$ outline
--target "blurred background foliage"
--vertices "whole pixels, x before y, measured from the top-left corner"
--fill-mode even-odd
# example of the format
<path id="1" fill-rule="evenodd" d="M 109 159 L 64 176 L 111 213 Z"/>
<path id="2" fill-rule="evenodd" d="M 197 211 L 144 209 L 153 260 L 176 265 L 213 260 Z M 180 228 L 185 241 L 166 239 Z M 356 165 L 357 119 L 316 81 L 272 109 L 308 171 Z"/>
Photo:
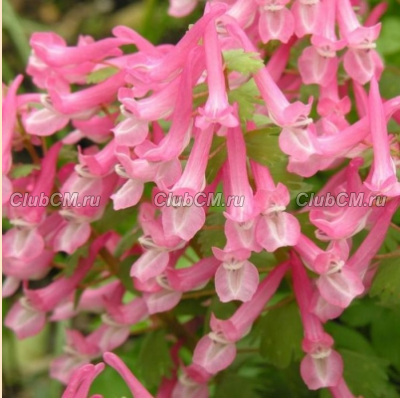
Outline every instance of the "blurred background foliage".
<path id="1" fill-rule="evenodd" d="M 36 31 L 53 31 L 59 34 L 72 46 L 80 34 L 90 35 L 97 39 L 108 36 L 115 25 L 126 25 L 138 31 L 154 43 L 175 43 L 201 14 L 204 2 L 187 18 L 175 19 L 167 16 L 168 0 L 92 0 L 88 1 L 68 0 L 3 0 L 3 82 L 8 84 L 18 72 L 23 74 L 30 51 L 29 36 Z M 382 261 L 369 295 L 354 302 L 339 319 L 327 324 L 327 331 L 332 334 L 345 362 L 345 377 L 355 394 L 368 398 L 400 398 L 400 270 L 398 258 L 389 258 Z M 302 356 L 300 345 L 302 331 L 289 286 L 283 284 L 275 300 L 285 300 L 262 317 L 250 333 L 238 346 L 238 357 L 230 368 L 217 376 L 210 389 L 212 396 L 219 398 L 276 398 L 329 397 L 328 391 L 309 392 L 299 376 L 299 361 Z M 10 331 L 3 327 L 3 397 L 8 398 L 60 398 L 63 386 L 48 377 L 48 367 L 52 359 L 63 352 L 65 328 L 71 326 L 70 321 L 48 324 L 39 335 L 19 342 Z M 172 364 L 166 349 L 164 332 L 160 330 L 148 332 L 148 324 L 142 323 L 132 328 L 132 337 L 117 353 L 153 393 L 163 375 L 168 374 Z M 387 99 L 400 94 L 400 0 L 390 0 L 388 10 L 382 20 L 383 26 L 377 48 L 384 60 L 386 67 L 381 80 L 382 95 Z M 208 319 L 212 310 L 220 318 L 227 318 L 235 308 L 235 303 L 222 304 L 214 297 L 209 308 L 202 306 L 197 299 L 183 300 L 172 312 L 180 321 L 186 321 L 195 315 L 202 315 Z M 93 385 L 93 392 L 101 392 L 105 398 L 132 397 L 121 379 L 112 369 L 107 369 Z M 120 211 L 119 218 L 112 212 L 111 217 L 105 217 L 98 229 L 114 228 L 131 241 L 132 216 Z M 209 253 L 220 237 L 211 230 L 202 232 L 197 241 L 203 253 Z M 72 325 L 88 333 L 99 326 L 99 319 L 81 314 Z M 384 254 L 399 249 L 400 233 L 392 227 L 380 252 Z M 324 172 L 306 180 L 317 192 L 332 172 Z M 265 253 L 251 259 L 258 266 L 271 265 L 271 256 Z M 301 96 L 316 95 L 316 86 L 303 86 Z M 3 301 L 3 318 L 14 301 L 14 297 Z M 315 229 L 304 219 L 304 232 L 312 237 Z M 207 221 L 210 225 L 223 223 L 217 213 Z M 27 77 L 21 90 L 30 91 L 35 90 Z M 184 362 L 190 362 L 190 352 L 182 348 L 181 357 Z M 354 249 L 358 246 L 364 236 L 364 231 L 355 237 Z M 399 134 L 399 127 L 392 123 L 389 128 L 392 133 Z M 257 153 L 269 150 L 261 143 L 257 143 Z M 400 226 L 399 211 L 393 221 Z M 8 229 L 7 221 L 3 220 L 3 231 Z M 376 5 L 379 1 L 369 0 L 370 6 Z M 357 114 L 350 114 L 350 120 L 354 120 Z"/>

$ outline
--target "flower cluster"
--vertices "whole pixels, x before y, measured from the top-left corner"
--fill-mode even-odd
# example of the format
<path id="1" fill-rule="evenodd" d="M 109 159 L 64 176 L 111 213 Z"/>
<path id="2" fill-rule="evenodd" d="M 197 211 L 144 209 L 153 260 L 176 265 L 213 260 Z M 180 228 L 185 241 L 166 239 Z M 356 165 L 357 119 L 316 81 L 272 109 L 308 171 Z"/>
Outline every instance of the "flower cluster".
<path id="1" fill-rule="evenodd" d="M 192 398 L 208 397 L 208 382 L 233 362 L 237 353 L 236 343 L 248 334 L 285 277 L 297 301 L 304 330 L 301 376 L 310 390 L 328 387 L 334 397 L 353 397 L 344 379 L 342 359 L 331 336 L 324 330 L 324 323 L 341 315 L 354 299 L 367 292 L 377 268 L 371 266 L 400 202 L 400 184 L 395 172 L 399 161 L 399 143 L 386 130 L 390 117 L 400 123 L 400 97 L 383 99 L 378 84 L 384 65 L 375 49 L 384 7 L 378 4 L 362 26 L 350 0 L 244 0 L 207 2 L 203 16 L 191 26 L 176 45 L 155 45 L 123 25 L 113 28 L 113 37 L 97 41 L 83 35 L 73 48 L 55 33 L 34 33 L 30 40 L 32 51 L 26 70 L 41 93 L 18 94 L 22 76 L 3 88 L 3 208 L 11 226 L 3 237 L 3 296 L 12 296 L 22 286 L 21 293 L 6 316 L 5 324 L 21 339 L 40 333 L 46 323 L 72 319 L 85 311 L 99 316 L 100 326 L 87 335 L 76 329 L 68 329 L 65 354 L 53 361 L 50 375 L 68 385 L 62 398 L 86 398 L 94 378 L 103 370 L 104 364 L 91 365 L 101 357 L 120 373 L 137 398 L 152 397 L 112 351 L 127 342 L 133 326 L 145 320 L 152 327 L 171 322 L 176 329 L 170 354 L 175 358 L 175 371 L 160 384 L 157 397 Z M 362 193 L 365 202 L 359 206 L 307 207 L 294 212 L 292 189 L 286 181 L 289 175 L 300 181 L 324 170 L 336 170 L 319 193 Z M 222 303 L 234 301 L 237 305 L 232 317 L 221 321 L 212 313 L 208 333 L 198 339 L 202 323 L 171 321 L 171 311 L 189 294 L 201 293 L 206 286 L 214 290 Z M 223 213 L 212 206 L 155 206 L 154 196 L 161 192 L 178 196 L 221 192 L 226 196 L 244 197 L 243 206 L 225 206 Z M 75 206 L 13 207 L 9 200 L 13 192 L 43 195 L 79 193 Z M 189 14 L 196 5 L 195 1 L 171 0 L 170 13 L 175 16 Z M 129 233 L 122 235 L 111 219 L 120 212 L 130 215 Z M 301 99 L 301 88 L 312 83 L 318 88 L 318 99 Z M 181 344 L 193 349 L 191 364 L 184 365 L 178 356 Z M 198 242 L 211 231 L 223 238 L 210 242 L 207 252 Z M 385 206 L 365 206 L 373 195 L 386 195 Z M 303 213 L 316 229 L 314 237 L 304 232 Z M 100 196 L 98 206 L 81 205 L 84 196 Z M 365 239 L 352 251 L 353 236 L 365 229 Z M 266 252 L 271 254 L 263 268 L 254 262 Z M 351 124 L 345 117 L 354 107 L 359 119 Z M 17 162 L 19 154 L 32 156 L 30 165 Z M 215 215 L 224 221 L 220 226 L 207 222 Z M 197 258 L 185 266 L 189 252 Z M 277 171 L 276 164 L 284 160 L 284 167 Z M 371 165 L 365 163 L 372 149 Z"/>

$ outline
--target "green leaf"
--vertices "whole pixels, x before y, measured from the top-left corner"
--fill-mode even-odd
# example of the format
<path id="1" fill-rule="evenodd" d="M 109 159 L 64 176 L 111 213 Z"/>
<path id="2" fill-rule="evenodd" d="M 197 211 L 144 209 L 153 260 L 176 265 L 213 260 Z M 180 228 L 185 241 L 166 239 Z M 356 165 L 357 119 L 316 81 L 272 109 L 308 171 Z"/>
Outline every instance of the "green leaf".
<path id="1" fill-rule="evenodd" d="M 395 229 L 391 227 L 387 230 L 387 231 L 384 242 L 383 243 L 379 251 L 379 255 L 380 254 L 390 253 L 396 251 L 400 245 L 400 236 L 399 232 Z"/>
<path id="2" fill-rule="evenodd" d="M 14 178 L 19 178 L 26 177 L 31 174 L 34 170 L 40 170 L 40 166 L 39 165 L 31 164 L 21 164 L 14 167 L 13 168 L 11 172 L 11 177 Z"/>
<path id="3" fill-rule="evenodd" d="M 400 340 L 399 336 L 400 326 L 400 314 L 399 310 L 393 310 L 385 308 L 381 308 L 381 312 L 375 319 L 371 326 L 371 337 L 372 343 L 377 353 L 383 357 L 388 359 L 397 369 L 400 373 Z"/>
<path id="4" fill-rule="evenodd" d="M 338 351 L 341 353 L 344 363 L 344 378 L 348 384 L 350 389 L 355 396 L 361 396 L 371 398 L 398 398 L 399 396 L 395 391 L 395 389 L 389 383 L 386 368 L 388 364 L 387 361 L 381 358 L 363 353 L 342 349 Z"/>
<path id="5" fill-rule="evenodd" d="M 262 371 L 262 377 L 263 385 L 262 394 L 259 394 L 260 398 L 313 398 L 318 397 L 318 392 L 308 390 L 308 389 L 301 378 L 299 369 L 300 365 L 298 362 L 294 362 L 284 369 L 278 369 L 272 366 L 268 366 L 267 364 L 263 364 Z"/>
<path id="6" fill-rule="evenodd" d="M 2 0 L 2 17 L 3 27 L 7 29 L 20 57 L 20 58 L 24 65 L 27 61 L 30 54 L 31 50 L 29 43 L 28 38 L 25 32 L 22 24 L 19 18 L 8 0 Z"/>
<path id="7" fill-rule="evenodd" d="M 279 147 L 279 138 L 278 134 L 281 128 L 275 127 L 270 127 L 262 129 L 251 131 L 244 135 L 247 150 L 247 154 L 249 158 L 257 162 L 266 166 L 272 166 L 275 162 L 279 162 L 286 157 L 281 151 Z"/>
<path id="8" fill-rule="evenodd" d="M 212 227 L 209 229 L 202 229 L 198 234 L 197 242 L 199 243 L 200 247 L 201 253 L 206 257 L 212 256 L 212 252 L 211 248 L 214 246 L 221 248 L 225 247 L 226 241 L 226 237 L 224 233 L 225 216 L 221 213 L 209 213 L 207 216 L 205 226 L 208 227 Z"/>
<path id="9" fill-rule="evenodd" d="M 249 81 L 243 84 L 239 87 L 230 91 L 228 94 L 228 98 L 231 105 L 232 104 L 237 103 L 239 107 L 239 116 L 242 122 L 247 121 L 253 119 L 257 103 L 258 104 L 263 104 L 263 101 L 259 99 L 260 94 L 256 85 L 253 79 L 250 79 Z"/>
<path id="10" fill-rule="evenodd" d="M 115 67 L 105 67 L 90 73 L 87 77 L 87 84 L 96 84 L 101 82 L 107 79 L 115 74 L 119 71 L 119 69 Z"/>
<path id="11" fill-rule="evenodd" d="M 78 265 L 81 258 L 87 258 L 89 251 L 89 245 L 84 245 L 75 251 L 72 255 L 68 256 L 63 272 L 66 277 L 68 277 L 72 276 Z"/>
<path id="12" fill-rule="evenodd" d="M 207 183 L 212 183 L 226 160 L 227 157 L 226 140 L 225 138 L 217 136 L 216 135 L 213 139 L 212 145 L 210 151 L 210 155 L 211 157 L 208 162 L 206 170 L 206 179 Z"/>
<path id="13" fill-rule="evenodd" d="M 232 71 L 236 71 L 243 74 L 247 74 L 254 73 L 264 67 L 264 63 L 260 58 L 259 54 L 255 52 L 246 52 L 242 49 L 234 49 L 234 50 L 223 51 L 223 57 L 226 65 L 228 69 Z"/>
<path id="14" fill-rule="evenodd" d="M 123 235 L 121 239 L 120 239 L 114 252 L 115 257 L 119 258 L 120 256 L 130 249 L 137 243 L 138 239 L 142 234 L 142 230 L 138 230 L 134 232 L 130 231 Z"/>
<path id="15" fill-rule="evenodd" d="M 224 374 L 221 382 L 217 385 L 215 393 L 215 397 L 225 398 L 255 398 L 260 397 L 256 390 L 260 382 L 256 379 L 236 374 L 236 373 L 229 372 Z"/>
<path id="16" fill-rule="evenodd" d="M 400 305 L 400 269 L 399 262 L 398 258 L 392 258 L 381 261 L 380 265 L 371 287 L 370 292 L 371 297 L 379 296 L 381 303 L 388 305 Z"/>
<path id="17" fill-rule="evenodd" d="M 103 372 L 101 372 L 99 376 L 96 377 L 91 387 L 89 396 L 96 393 L 100 393 L 105 398 L 112 398 L 131 397 L 132 395 L 131 391 L 124 380 L 121 377 L 114 369 L 109 366 L 106 366 Z"/>
<path id="18" fill-rule="evenodd" d="M 392 16 L 385 18 L 381 32 L 377 41 L 377 49 L 382 55 L 392 54 L 400 51 L 400 18 Z"/>
<path id="19" fill-rule="evenodd" d="M 137 292 L 133 286 L 133 283 L 132 278 L 130 275 L 130 271 L 133 264 L 136 261 L 137 257 L 135 256 L 130 256 L 121 261 L 119 267 L 117 276 L 127 290 L 133 293 L 137 293 Z"/>
<path id="20" fill-rule="evenodd" d="M 144 337 L 138 359 L 140 366 L 137 370 L 138 370 L 147 387 L 150 388 L 154 386 L 158 386 L 163 376 L 168 377 L 170 376 L 173 363 L 169 351 L 169 349 L 164 329 L 150 332 Z"/>
<path id="21" fill-rule="evenodd" d="M 384 70 L 380 79 L 379 84 L 380 92 L 382 96 L 387 99 L 393 98 L 399 94 L 400 90 L 400 68 L 393 66 L 387 66 Z"/>
<path id="22" fill-rule="evenodd" d="M 109 231 L 114 230 L 118 232 L 123 235 L 134 227 L 136 223 L 137 209 L 136 207 L 132 207 L 116 211 L 113 208 L 112 202 L 107 207 L 102 218 L 92 224 L 95 230 L 100 233 L 104 233 Z"/>
<path id="23" fill-rule="evenodd" d="M 375 305 L 373 300 L 367 297 L 360 300 L 354 300 L 351 305 L 351 306 L 347 308 L 340 318 L 342 322 L 354 328 L 360 327 L 364 327 L 372 323 L 375 318 L 380 312 L 380 308 Z"/>
<path id="24" fill-rule="evenodd" d="M 331 322 L 326 324 L 325 329 L 334 339 L 336 345 L 344 349 L 348 349 L 370 355 L 374 355 L 375 353 L 371 345 L 367 339 L 363 335 L 357 331 L 349 327 L 335 323 Z"/>
<path id="25" fill-rule="evenodd" d="M 304 181 L 304 178 L 296 174 L 293 174 L 287 171 L 287 160 L 285 156 L 284 156 L 270 166 L 269 167 L 270 172 L 275 182 L 283 182 L 287 187 L 289 191 L 291 199 L 294 199 L 299 193 L 304 192 L 309 192 L 313 189 L 313 185 L 309 183 Z"/>
<path id="26" fill-rule="evenodd" d="M 269 311 L 266 316 L 262 319 L 260 328 L 261 332 L 261 337 L 260 354 L 264 357 L 271 363 L 278 368 L 285 368 L 289 366 L 292 361 L 302 356 L 301 345 L 303 335 L 303 331 L 298 308 L 297 303 L 291 302 L 286 305 L 274 309 Z"/>

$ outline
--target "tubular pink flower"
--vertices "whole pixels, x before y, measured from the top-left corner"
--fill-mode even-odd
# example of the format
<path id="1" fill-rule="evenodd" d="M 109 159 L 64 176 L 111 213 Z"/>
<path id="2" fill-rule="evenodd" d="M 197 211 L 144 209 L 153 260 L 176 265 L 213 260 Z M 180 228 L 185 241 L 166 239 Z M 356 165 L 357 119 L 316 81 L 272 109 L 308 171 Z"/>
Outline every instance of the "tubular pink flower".
<path id="1" fill-rule="evenodd" d="M 305 84 L 318 84 L 322 86 L 327 86 L 336 75 L 339 62 L 336 56 L 336 51 L 340 50 L 346 45 L 344 40 L 337 41 L 335 30 L 335 0 L 328 0 L 320 4 L 320 14 L 319 18 L 321 26 L 320 32 L 314 33 L 311 39 L 312 47 L 306 47 L 298 61 L 299 65 L 299 69 L 302 79 Z"/>
<path id="2" fill-rule="evenodd" d="M 179 18 L 179 17 L 183 17 L 190 14 L 195 8 L 198 2 L 198 0 L 170 0 L 169 5 L 168 14 L 171 16 Z"/>
<path id="3" fill-rule="evenodd" d="M 296 218 L 292 215 L 285 212 L 286 207 L 290 201 L 289 193 L 287 189 L 283 184 L 279 183 L 276 187 L 267 168 L 252 161 L 252 166 L 253 172 L 257 186 L 257 192 L 255 196 L 255 201 L 261 212 L 261 216 L 258 220 L 255 233 L 257 241 L 265 250 L 272 252 L 281 247 L 288 246 L 292 246 L 296 244 L 300 235 L 300 226 Z"/>
<path id="4" fill-rule="evenodd" d="M 272 40 L 278 40 L 284 43 L 288 42 L 294 32 L 294 27 L 295 23 L 294 18 L 290 10 L 285 7 L 289 2 L 289 0 L 256 0 L 260 7 L 260 14 L 258 28 L 260 36 L 263 42 L 266 43 Z"/>
<path id="5" fill-rule="evenodd" d="M 258 270 L 251 262 L 247 261 L 251 254 L 251 252 L 245 249 L 234 250 L 220 249 L 214 247 L 213 252 L 216 258 L 222 262 L 215 275 L 215 281 L 216 291 L 222 303 L 234 300 L 239 300 L 245 302 L 247 302 L 252 299 L 257 288 L 259 280 Z"/>
<path id="6" fill-rule="evenodd" d="M 382 193 L 388 196 L 396 196 L 400 195 L 400 184 L 397 179 L 396 172 L 396 168 L 393 160 L 390 154 L 390 144 L 387 132 L 384 110 L 380 96 L 378 84 L 375 78 L 371 78 L 368 113 L 370 122 L 372 142 L 374 151 L 374 158 L 371 170 L 364 184 L 372 191 Z"/>
<path id="7" fill-rule="evenodd" d="M 113 101 L 117 96 L 117 92 L 120 87 L 124 85 L 126 72 L 122 71 L 104 81 L 93 86 L 74 93 L 69 94 L 60 92 L 50 86 L 48 88 L 49 93 L 52 105 L 53 105 L 54 109 L 64 115 L 69 115 L 84 111 L 98 108 L 101 104 L 107 104 Z"/>
<path id="8" fill-rule="evenodd" d="M 306 355 L 302 360 L 300 370 L 302 378 L 307 385 L 309 389 L 314 390 L 325 387 L 334 387 L 338 385 L 342 379 L 343 369 L 343 362 L 341 357 L 336 351 L 332 350 L 333 340 L 329 335 L 325 333 L 320 322 L 316 316 L 309 311 L 312 294 L 312 289 L 306 273 L 300 261 L 296 255 L 292 252 L 293 285 L 297 301 L 299 305 L 302 321 L 304 327 L 305 337 L 302 344 Z"/>
<path id="9" fill-rule="evenodd" d="M 11 222 L 15 227 L 11 229 L 3 236 L 3 256 L 18 259 L 24 261 L 29 261 L 41 255 L 45 243 L 43 237 L 38 228 L 40 224 L 44 222 L 45 217 L 46 207 L 42 206 L 32 207 L 19 207 L 11 208 L 10 214 Z M 56 172 L 56 162 L 62 143 L 57 143 L 50 149 L 45 157 L 42 161 L 40 174 L 34 184 L 34 187 L 31 193 L 32 197 L 39 197 L 41 194 L 47 197 L 50 195 L 53 185 Z"/>
<path id="10" fill-rule="evenodd" d="M 220 263 L 215 257 L 210 257 L 201 259 L 201 260 L 189 267 L 180 269 L 167 269 L 166 273 L 168 280 L 170 286 L 176 291 L 186 292 L 195 289 L 199 289 L 206 285 L 208 282 L 214 275 Z"/>
<path id="11" fill-rule="evenodd" d="M 224 214 L 229 219 L 236 222 L 241 223 L 249 221 L 255 217 L 257 212 L 253 201 L 253 192 L 248 180 L 246 148 L 244 137 L 240 127 L 236 127 L 228 130 L 227 139 L 228 161 L 228 170 L 229 174 L 230 190 L 229 194 L 239 197 L 244 197 L 244 206 L 229 206 Z"/>
<path id="12" fill-rule="evenodd" d="M 59 36 L 53 33 L 43 32 L 35 33 L 31 36 L 30 43 L 36 55 L 43 61 L 50 66 L 60 67 L 73 64 L 81 64 L 89 61 L 94 62 L 98 62 L 110 56 L 119 56 L 123 52 L 117 47 L 125 43 L 124 40 L 113 38 L 104 39 L 97 42 L 89 43 L 81 42 L 82 45 L 75 47 L 67 47 L 65 41 Z"/>
<path id="13" fill-rule="evenodd" d="M 152 396 L 142 385 L 130 371 L 124 363 L 114 354 L 110 352 L 108 352 L 103 355 L 104 360 L 107 364 L 115 369 L 121 376 L 127 384 L 131 391 L 134 396 L 138 398 L 153 398 Z"/>
<path id="14" fill-rule="evenodd" d="M 399 207 L 400 203 L 400 198 L 395 198 L 388 203 L 383 210 L 383 212 L 380 217 L 376 220 L 374 225 L 369 232 L 368 235 L 361 244 L 355 253 L 352 255 L 347 264 L 349 268 L 362 274 L 365 274 L 369 264 L 378 251 L 384 240 L 393 215 Z"/>
<path id="15" fill-rule="evenodd" d="M 94 380 L 104 369 L 104 363 L 100 363 L 96 365 L 88 364 L 81 367 L 76 370 L 61 398 L 87 398 L 91 385 Z"/>
<path id="16" fill-rule="evenodd" d="M 201 116 L 197 117 L 195 125 L 203 130 L 212 124 L 218 123 L 227 127 L 236 127 L 239 123 L 235 114 L 234 116 L 234 108 L 229 104 L 225 84 L 222 62 L 222 56 L 220 44 L 215 24 L 211 22 L 206 27 L 204 35 L 204 43 L 206 63 L 207 73 L 207 81 L 209 96 L 204 108 L 199 108 L 199 112 Z"/>
<path id="17" fill-rule="evenodd" d="M 344 66 L 347 73 L 360 84 L 364 84 L 370 80 L 374 75 L 379 76 L 383 68 L 382 62 L 375 50 L 376 46 L 375 41 L 379 35 L 381 24 L 370 27 L 362 27 L 359 22 L 351 6 L 350 0 L 339 0 L 337 3 L 337 10 L 341 36 L 347 40 L 348 46 L 348 50 L 344 57 Z"/>
<path id="18" fill-rule="evenodd" d="M 208 162 L 208 158 L 213 138 L 213 126 L 209 126 L 203 131 L 197 131 L 194 144 L 184 171 L 179 179 L 170 190 L 175 196 L 182 197 L 188 193 L 193 200 L 197 193 L 203 191 L 205 187 L 205 173 Z M 162 221 L 164 230 L 167 235 L 175 235 L 188 242 L 201 228 L 205 222 L 205 212 L 203 208 L 193 204 L 189 206 L 181 203 L 176 206 L 166 206 L 162 208 Z"/>
<path id="19" fill-rule="evenodd" d="M 226 10 L 226 5 L 222 3 L 219 3 L 209 8 L 208 12 L 194 24 L 191 28 L 177 44 L 172 51 L 168 52 L 154 69 L 155 70 L 150 71 L 149 76 L 153 81 L 162 81 L 166 80 L 179 71 L 189 57 L 189 53 L 197 44 L 199 40 L 203 35 L 207 25 L 223 14 Z"/>
<path id="20" fill-rule="evenodd" d="M 231 342 L 236 342 L 245 336 L 249 331 L 254 322 L 261 313 L 266 304 L 276 292 L 283 277 L 290 266 L 289 262 L 285 262 L 274 268 L 263 281 L 259 284 L 257 289 L 251 300 L 242 304 L 232 317 L 226 320 L 219 320 L 213 314 L 211 318 L 211 327 L 213 331 L 220 331 L 227 340 Z"/>
<path id="21" fill-rule="evenodd" d="M 156 146 L 151 146 L 143 151 L 135 151 L 140 157 L 150 161 L 165 161 L 170 160 L 178 156 L 188 144 L 192 129 L 192 100 L 193 102 L 192 91 L 193 85 L 196 83 L 204 69 L 204 64 L 202 60 L 202 48 L 196 47 L 189 53 L 189 57 L 183 69 L 180 84 L 173 115 L 171 127 L 165 138 Z"/>
<path id="22" fill-rule="evenodd" d="M 294 18 L 295 26 L 294 33 L 295 31 L 296 36 L 300 38 L 307 34 L 319 34 L 321 27 L 321 0 L 295 0 L 291 8 L 291 12 Z"/>

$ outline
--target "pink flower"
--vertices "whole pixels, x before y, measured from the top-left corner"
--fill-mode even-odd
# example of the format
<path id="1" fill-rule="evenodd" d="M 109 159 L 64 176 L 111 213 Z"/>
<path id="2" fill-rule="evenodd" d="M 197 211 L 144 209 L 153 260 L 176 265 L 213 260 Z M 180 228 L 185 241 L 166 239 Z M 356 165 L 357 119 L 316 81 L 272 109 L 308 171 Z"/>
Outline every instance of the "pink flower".
<path id="1" fill-rule="evenodd" d="M 252 162 L 252 167 L 254 176 L 257 186 L 257 192 L 255 197 L 255 201 L 260 210 L 261 214 L 256 226 L 256 238 L 258 243 L 267 251 L 272 252 L 280 247 L 287 246 L 292 246 L 296 244 L 300 235 L 300 226 L 296 218 L 285 211 L 286 207 L 290 203 L 289 190 L 280 182 L 276 187 L 273 181 L 268 169 L 262 165 Z"/>
<path id="2" fill-rule="evenodd" d="M 197 117 L 196 122 L 196 126 L 204 130 L 211 124 L 219 123 L 223 126 L 230 127 L 236 127 L 239 123 L 236 115 L 234 115 L 234 108 L 229 105 L 222 65 L 222 57 L 220 41 L 216 29 L 215 22 L 210 22 L 205 30 L 204 37 L 204 44 L 206 61 L 207 75 L 207 81 L 209 96 L 204 108 L 199 108 L 199 112 L 201 116 Z"/>
<path id="3" fill-rule="evenodd" d="M 335 31 L 335 0 L 327 0 L 326 2 L 318 3 L 320 14 L 318 18 L 321 26 L 319 33 L 314 33 L 311 39 L 312 47 L 306 47 L 298 61 L 300 73 L 305 84 L 319 84 L 326 87 L 336 75 L 339 62 L 335 52 L 341 50 L 346 44 L 344 40 L 337 41 Z"/>
<path id="4" fill-rule="evenodd" d="M 397 179 L 396 172 L 396 167 L 390 153 L 390 143 L 386 127 L 386 121 L 382 101 L 380 97 L 378 84 L 374 76 L 371 80 L 368 107 L 368 113 L 371 126 L 371 134 L 374 152 L 374 158 L 370 173 L 366 179 L 365 184 L 371 191 L 375 192 L 382 193 L 388 196 L 400 196 L 400 184 Z"/>
<path id="5" fill-rule="evenodd" d="M 213 136 L 213 126 L 209 126 L 203 131 L 197 131 L 194 144 L 184 171 L 179 179 L 170 190 L 174 196 L 181 197 L 187 194 L 193 199 L 196 197 L 197 193 L 203 191 L 205 187 L 205 173 L 208 162 L 208 158 Z M 174 206 L 166 206 L 162 208 L 162 221 L 164 230 L 167 236 L 175 235 L 188 242 L 201 228 L 205 222 L 205 212 L 203 208 L 194 204 L 189 205 L 181 204 Z"/>
<path id="6" fill-rule="evenodd" d="M 337 7 L 338 17 L 341 35 L 348 42 L 348 50 L 344 57 L 344 66 L 347 73 L 360 84 L 364 84 L 370 80 L 374 76 L 379 77 L 383 68 L 382 62 L 375 49 L 376 46 L 375 41 L 379 35 L 381 26 L 380 24 L 370 27 L 362 27 L 359 22 L 356 15 L 353 10 L 350 0 L 338 0 Z"/>
<path id="7" fill-rule="evenodd" d="M 321 21 L 322 14 L 321 9 L 321 0 L 295 0 L 291 8 L 291 12 L 294 18 L 295 28 L 294 32 L 298 38 L 302 37 L 307 34 L 319 34 L 320 30 L 322 26 Z"/>
<path id="8" fill-rule="evenodd" d="M 251 262 L 247 261 L 250 256 L 251 252 L 245 249 L 232 250 L 213 248 L 213 252 L 216 258 L 222 262 L 215 275 L 215 282 L 216 290 L 221 302 L 228 302 L 234 300 L 239 300 L 245 302 L 251 300 L 257 288 L 259 280 L 258 270 Z"/>
<path id="9" fill-rule="evenodd" d="M 314 390 L 325 387 L 335 387 L 341 382 L 343 371 L 343 362 L 341 357 L 337 352 L 332 349 L 333 341 L 332 337 L 325 333 L 320 322 L 316 316 L 309 311 L 312 289 L 306 273 L 297 256 L 292 253 L 293 283 L 296 298 L 299 305 L 305 336 L 302 345 L 306 355 L 301 362 L 300 371 L 302 377 L 309 389 Z"/>
<path id="10" fill-rule="evenodd" d="M 286 43 L 294 33 L 294 18 L 291 12 L 285 7 L 289 2 L 289 0 L 259 0 L 257 1 L 260 6 L 260 15 L 258 28 L 260 36 L 263 42 L 266 43 L 271 40 L 279 40 L 284 43 Z"/>

